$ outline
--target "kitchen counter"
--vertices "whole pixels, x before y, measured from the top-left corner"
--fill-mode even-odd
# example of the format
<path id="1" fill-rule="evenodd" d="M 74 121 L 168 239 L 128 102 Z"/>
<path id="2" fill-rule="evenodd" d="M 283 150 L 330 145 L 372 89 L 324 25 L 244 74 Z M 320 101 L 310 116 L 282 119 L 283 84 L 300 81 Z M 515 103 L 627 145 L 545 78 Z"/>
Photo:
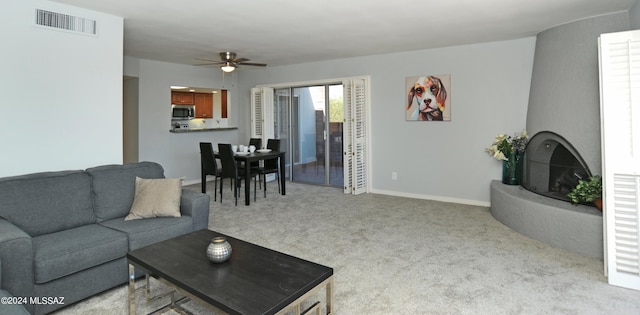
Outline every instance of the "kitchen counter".
<path id="1" fill-rule="evenodd" d="M 222 127 L 218 128 L 186 128 L 170 129 L 170 133 L 187 133 L 195 132 L 216 131 L 235 130 L 239 129 L 236 127 Z"/>

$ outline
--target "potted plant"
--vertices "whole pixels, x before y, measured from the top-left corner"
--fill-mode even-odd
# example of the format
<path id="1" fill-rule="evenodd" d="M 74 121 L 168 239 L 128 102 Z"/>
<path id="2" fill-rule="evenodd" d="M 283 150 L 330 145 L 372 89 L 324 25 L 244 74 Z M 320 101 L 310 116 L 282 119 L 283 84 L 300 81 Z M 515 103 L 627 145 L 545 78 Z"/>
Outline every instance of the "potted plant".
<path id="1" fill-rule="evenodd" d="M 602 181 L 601 176 L 597 175 L 589 177 L 588 181 L 583 180 L 579 180 L 578 185 L 567 195 L 571 200 L 572 204 L 585 203 L 594 203 L 599 210 L 602 210 Z"/>

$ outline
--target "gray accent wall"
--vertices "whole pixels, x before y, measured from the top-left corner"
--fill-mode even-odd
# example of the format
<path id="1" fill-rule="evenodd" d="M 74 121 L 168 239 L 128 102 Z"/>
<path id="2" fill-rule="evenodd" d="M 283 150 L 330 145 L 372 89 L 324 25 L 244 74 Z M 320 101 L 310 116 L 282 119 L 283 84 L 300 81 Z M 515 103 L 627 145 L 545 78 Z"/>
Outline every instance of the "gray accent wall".
<path id="1" fill-rule="evenodd" d="M 632 30 L 639 29 L 640 29 L 640 1 L 637 1 L 631 8 L 629 11 L 630 26 Z"/>
<path id="2" fill-rule="evenodd" d="M 531 136 L 538 132 L 547 130 L 555 132 L 565 138 L 574 146 L 585 161 L 593 174 L 601 174 L 599 74 L 598 61 L 598 38 L 599 34 L 629 30 L 629 13 L 624 12 L 585 19 L 558 26 L 539 33 L 537 36 L 526 127 Z"/>

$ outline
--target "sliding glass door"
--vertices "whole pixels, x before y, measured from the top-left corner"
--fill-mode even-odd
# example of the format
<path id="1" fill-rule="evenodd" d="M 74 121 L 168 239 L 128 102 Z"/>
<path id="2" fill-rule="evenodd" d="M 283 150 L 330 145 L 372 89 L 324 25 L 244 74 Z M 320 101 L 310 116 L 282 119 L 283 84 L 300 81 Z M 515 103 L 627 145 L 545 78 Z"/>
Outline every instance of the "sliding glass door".
<path id="1" fill-rule="evenodd" d="M 344 117 L 343 96 L 342 84 L 275 89 L 275 99 L 274 114 L 276 137 L 287 140 L 281 142 L 284 149 L 290 152 L 287 162 L 288 168 L 288 175 L 291 180 L 301 182 L 342 187 L 344 182 L 343 168 L 342 131 Z"/>
<path id="2" fill-rule="evenodd" d="M 273 120 L 274 126 L 274 136 L 276 139 L 280 139 L 280 149 L 291 153 L 291 137 L 290 128 L 291 124 L 290 121 L 291 99 L 290 88 L 285 88 L 283 89 L 278 89 L 274 90 L 274 104 L 273 108 L 274 112 Z M 287 179 L 291 179 L 290 164 L 291 154 L 285 154 L 286 176 Z"/>
<path id="3" fill-rule="evenodd" d="M 329 174 L 328 178 L 331 186 L 343 187 L 344 183 L 343 156 L 343 137 L 344 115 L 343 92 L 343 84 L 337 85 L 330 85 L 328 92 L 328 127 L 328 140 L 327 147 L 329 154 L 329 166 L 328 170 Z"/>

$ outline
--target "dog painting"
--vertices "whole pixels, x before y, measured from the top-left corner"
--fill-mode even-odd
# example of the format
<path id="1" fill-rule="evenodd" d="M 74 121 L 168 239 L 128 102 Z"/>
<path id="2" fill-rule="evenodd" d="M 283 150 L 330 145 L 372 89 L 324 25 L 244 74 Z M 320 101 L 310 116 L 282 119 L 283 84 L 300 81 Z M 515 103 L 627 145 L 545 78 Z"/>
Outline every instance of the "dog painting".
<path id="1" fill-rule="evenodd" d="M 450 112 L 450 75 L 427 75 L 418 77 L 409 77 L 406 79 L 407 95 L 407 101 L 405 107 L 407 121 L 451 121 Z"/>

